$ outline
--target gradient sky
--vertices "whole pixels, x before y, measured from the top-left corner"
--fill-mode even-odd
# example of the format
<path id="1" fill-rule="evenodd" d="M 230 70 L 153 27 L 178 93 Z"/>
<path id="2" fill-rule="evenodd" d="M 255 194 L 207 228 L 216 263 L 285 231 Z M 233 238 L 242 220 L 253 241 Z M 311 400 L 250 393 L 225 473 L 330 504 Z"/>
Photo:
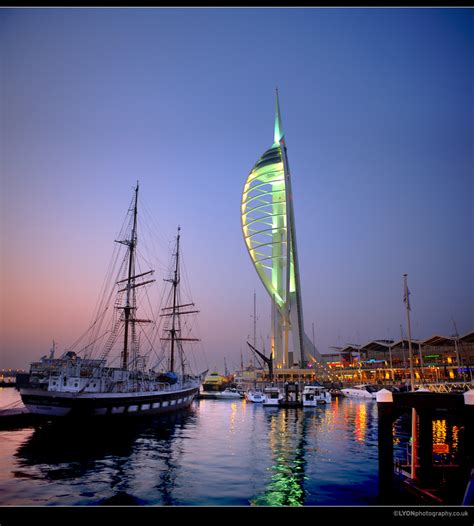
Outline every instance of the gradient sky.
<path id="1" fill-rule="evenodd" d="M 347 343 L 364 343 L 373 338 L 400 338 L 400 323 L 407 331 L 402 288 L 404 272 L 408 273 L 413 337 L 424 339 L 436 333 L 453 334 L 453 318 L 461 335 L 474 328 L 473 186 L 474 146 L 474 26 L 472 9 L 308 9 L 164 9 L 40 9 L 1 9 L 0 14 L 1 96 L 1 340 L 0 367 L 24 367 L 47 352 L 54 337 L 63 350 L 85 330 L 93 312 L 112 249 L 136 179 L 167 243 L 181 224 L 184 255 L 193 295 L 201 310 L 202 365 L 223 370 L 224 356 L 230 368 L 237 367 L 252 328 L 253 292 L 258 293 L 258 339 L 268 343 L 270 303 L 247 254 L 240 226 L 240 197 L 246 177 L 256 160 L 273 142 L 274 94 L 277 84 L 292 176 L 305 324 L 309 337 L 314 323 L 317 348 L 324 353 Z"/>

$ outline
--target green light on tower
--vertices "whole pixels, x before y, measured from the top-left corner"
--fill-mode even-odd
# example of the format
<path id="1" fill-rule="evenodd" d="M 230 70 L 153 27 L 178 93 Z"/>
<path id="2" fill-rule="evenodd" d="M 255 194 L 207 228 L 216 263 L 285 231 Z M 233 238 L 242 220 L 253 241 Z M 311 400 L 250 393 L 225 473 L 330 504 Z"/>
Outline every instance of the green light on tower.
<path id="1" fill-rule="evenodd" d="M 321 356 L 304 332 L 300 283 L 290 174 L 277 90 L 274 132 L 274 143 L 257 161 L 248 176 L 242 193 L 241 210 L 241 221 L 244 239 L 251 260 L 261 280 L 271 299 L 272 307 L 272 354 L 277 368 L 285 368 L 304 363 L 308 353 L 321 361 Z M 290 332 L 292 347 L 290 351 Z"/>

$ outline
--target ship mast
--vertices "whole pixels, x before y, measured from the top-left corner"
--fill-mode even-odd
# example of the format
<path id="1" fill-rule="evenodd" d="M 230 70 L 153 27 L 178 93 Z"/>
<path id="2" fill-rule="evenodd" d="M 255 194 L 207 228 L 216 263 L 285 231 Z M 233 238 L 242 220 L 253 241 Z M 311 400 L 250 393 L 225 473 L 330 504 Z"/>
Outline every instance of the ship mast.
<path id="1" fill-rule="evenodd" d="M 139 185 L 137 181 L 137 185 L 135 189 L 135 199 L 133 213 L 133 224 L 131 234 L 131 239 L 127 241 L 129 248 L 129 255 L 128 274 L 126 288 L 126 303 L 124 307 L 124 319 L 125 323 L 124 336 L 123 359 L 122 368 L 126 370 L 128 367 L 128 356 L 129 352 L 128 345 L 129 336 L 130 318 L 131 311 L 134 307 L 131 303 L 132 289 L 134 288 L 132 282 L 135 278 L 134 274 L 135 266 L 135 251 L 137 239 L 136 233 L 137 227 L 137 209 Z"/>
<path id="2" fill-rule="evenodd" d="M 171 341 L 170 369 L 172 373 L 174 370 L 174 357 L 176 341 L 176 336 L 177 328 L 176 330 L 177 314 L 177 288 L 180 280 L 179 271 L 179 255 L 180 233 L 180 228 L 178 225 L 178 232 L 177 237 L 175 262 L 174 275 L 172 280 L 173 292 L 172 319 L 172 327 L 170 331 Z"/>
<path id="3" fill-rule="evenodd" d="M 171 316 L 171 329 L 166 329 L 169 333 L 169 337 L 159 338 L 163 341 L 171 341 L 169 371 L 174 373 L 175 365 L 175 354 L 178 347 L 181 351 L 181 366 L 183 376 L 184 374 L 184 361 L 183 352 L 181 346 L 181 341 L 200 341 L 196 338 L 183 337 L 177 334 L 181 332 L 180 315 L 198 313 L 198 310 L 180 310 L 184 308 L 194 307 L 194 303 L 179 304 L 180 298 L 178 287 L 180 283 L 180 227 L 178 227 L 178 232 L 176 240 L 176 247 L 175 260 L 173 274 L 173 278 L 163 280 L 172 283 L 172 302 L 171 306 L 162 309 L 163 313 L 159 316 L 164 317 Z"/>

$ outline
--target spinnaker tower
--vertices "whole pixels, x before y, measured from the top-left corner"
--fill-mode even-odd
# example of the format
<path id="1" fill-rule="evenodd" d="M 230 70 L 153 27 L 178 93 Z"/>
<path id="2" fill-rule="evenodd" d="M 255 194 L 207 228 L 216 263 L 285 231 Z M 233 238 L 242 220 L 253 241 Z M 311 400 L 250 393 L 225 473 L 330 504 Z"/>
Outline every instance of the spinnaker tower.
<path id="1" fill-rule="evenodd" d="M 248 175 L 242 194 L 241 209 L 241 222 L 245 244 L 253 264 L 271 300 L 271 346 L 275 367 L 280 370 L 296 366 L 304 368 L 310 360 L 324 364 L 320 354 L 304 331 L 303 312 L 297 248 L 295 218 L 290 171 L 277 90 L 276 95 L 276 106 L 273 144 L 258 160 Z"/>

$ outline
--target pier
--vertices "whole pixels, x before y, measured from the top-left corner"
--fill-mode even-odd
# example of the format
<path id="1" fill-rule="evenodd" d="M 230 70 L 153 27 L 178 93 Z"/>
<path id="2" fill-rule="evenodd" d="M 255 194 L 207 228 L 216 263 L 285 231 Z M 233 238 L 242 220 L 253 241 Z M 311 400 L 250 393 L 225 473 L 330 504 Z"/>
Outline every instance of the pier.
<path id="1" fill-rule="evenodd" d="M 0 411 L 0 431 L 21 428 L 36 424 L 45 419 L 37 415 L 31 413 L 24 407 L 13 407 L 1 410 Z"/>

